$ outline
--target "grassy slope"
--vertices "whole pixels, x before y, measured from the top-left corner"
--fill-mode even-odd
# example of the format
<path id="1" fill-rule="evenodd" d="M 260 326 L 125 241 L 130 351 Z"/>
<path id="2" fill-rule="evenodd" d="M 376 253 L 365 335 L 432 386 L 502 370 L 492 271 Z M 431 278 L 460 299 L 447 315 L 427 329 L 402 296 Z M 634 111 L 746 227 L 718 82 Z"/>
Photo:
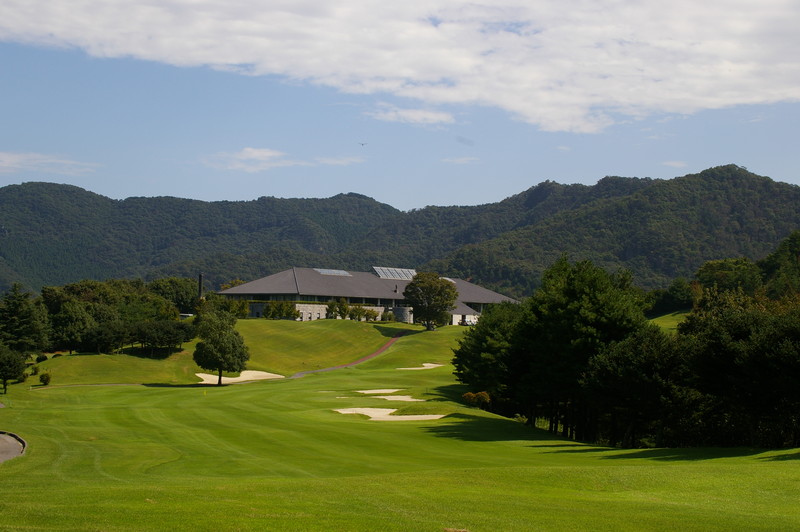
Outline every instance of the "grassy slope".
<path id="1" fill-rule="evenodd" d="M 409 330 L 416 333 L 422 328 L 400 324 L 370 324 L 362 322 L 323 320 L 308 322 L 253 320 L 240 320 L 237 325 L 249 348 L 250 354 L 248 369 L 270 372 L 288 376 L 301 371 L 320 369 L 354 361 L 377 350 L 398 333 Z M 184 350 L 163 360 L 127 355 L 101 355 L 91 354 L 67 355 L 49 360 L 39 365 L 40 369 L 51 373 L 54 385 L 105 383 L 137 383 L 188 384 L 200 382 L 194 373 L 207 372 L 194 364 L 192 354 L 196 341 L 184 344 Z M 30 378 L 28 384 L 39 384 L 35 376 Z"/>
<path id="2" fill-rule="evenodd" d="M 690 311 L 677 311 L 675 312 L 659 316 L 651 320 L 654 323 L 658 325 L 666 332 L 674 333 L 677 332 L 678 324 L 684 320 Z"/>
<path id="3" fill-rule="evenodd" d="M 3 529 L 50 530 L 213 529 L 441 531 L 444 527 L 465 528 L 472 532 L 506 530 L 784 530 L 800 528 L 797 500 L 800 456 L 797 451 L 763 452 L 755 450 L 612 450 L 568 442 L 451 401 L 463 391 L 453 380 L 450 366 L 420 371 L 397 370 L 427 362 L 448 362 L 453 341 L 464 329 L 449 326 L 435 333 L 408 334 L 378 358 L 355 367 L 301 378 L 222 387 L 166 386 L 102 386 L 29 389 L 29 385 L 13 385 L 0 410 L 0 428 L 22 434 L 31 445 L 26 455 L 0 465 L 0 512 Z M 337 414 L 333 409 L 369 406 L 451 414 L 442 420 L 430 422 L 374 422 L 361 416 Z M 390 402 L 356 393 L 371 388 L 399 388 L 427 403 Z M 296 364 L 298 353 L 286 351 L 286 368 Z M 271 338 L 279 338 L 282 325 L 270 324 Z M 351 326 L 338 321 L 332 328 Z"/>

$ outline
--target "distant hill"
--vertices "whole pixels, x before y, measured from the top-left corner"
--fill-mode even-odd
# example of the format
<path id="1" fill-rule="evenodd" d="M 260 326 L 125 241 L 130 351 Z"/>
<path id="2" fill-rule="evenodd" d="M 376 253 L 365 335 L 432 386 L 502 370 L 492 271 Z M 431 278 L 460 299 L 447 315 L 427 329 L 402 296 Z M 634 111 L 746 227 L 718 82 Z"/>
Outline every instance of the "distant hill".
<path id="1" fill-rule="evenodd" d="M 516 297 L 528 294 L 537 284 L 542 271 L 564 252 L 574 259 L 589 258 L 608 269 L 629 268 L 638 284 L 646 288 L 665 287 L 675 276 L 691 276 L 705 260 L 741 256 L 760 260 L 800 225 L 800 187 L 773 181 L 732 164 L 669 180 L 605 177 L 595 185 L 563 185 L 547 181 L 495 204 L 461 207 L 430 207 L 404 212 L 359 194 L 342 194 L 326 199 L 283 199 L 264 197 L 249 201 L 207 202 L 169 197 L 110 199 L 73 186 L 44 183 L 28 183 L 0 188 L 0 289 L 18 281 L 33 289 L 89 278 L 191 276 L 203 272 L 212 289 L 233 278 L 254 279 L 294 265 L 365 270 L 375 265 L 437 269 L 442 274 L 463 277 Z"/>
<path id="2" fill-rule="evenodd" d="M 631 270 L 637 284 L 646 288 L 664 287 L 677 276 L 691 277 L 706 260 L 745 257 L 755 261 L 772 252 L 777 244 L 800 226 L 800 187 L 778 182 L 751 173 L 732 164 L 669 180 L 655 180 L 625 196 L 603 198 L 552 215 L 484 242 L 463 247 L 432 263 L 434 268 L 513 294 L 528 293 L 534 288 L 543 270 L 563 253 L 574 259 L 589 259 L 609 270 L 624 268 Z"/>

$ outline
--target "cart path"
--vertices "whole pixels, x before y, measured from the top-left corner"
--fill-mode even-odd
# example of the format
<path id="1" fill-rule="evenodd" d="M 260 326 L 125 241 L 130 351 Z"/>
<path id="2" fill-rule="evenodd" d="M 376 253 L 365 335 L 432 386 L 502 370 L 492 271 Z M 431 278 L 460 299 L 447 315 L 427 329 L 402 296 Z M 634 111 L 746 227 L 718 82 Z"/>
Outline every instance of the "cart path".
<path id="1" fill-rule="evenodd" d="M 400 332 L 377 350 L 376 351 L 353 362 L 348 363 L 331 367 L 314 370 L 309 370 L 296 373 L 290 376 L 289 378 L 299 378 L 309 374 L 327 372 L 350 367 L 357 365 L 374 358 L 380 355 L 390 347 L 400 338 L 410 331 L 400 331 Z"/>
<path id="2" fill-rule="evenodd" d="M 14 435 L 0 431 L 0 463 L 18 457 L 24 453 L 25 448 L 21 440 Z"/>

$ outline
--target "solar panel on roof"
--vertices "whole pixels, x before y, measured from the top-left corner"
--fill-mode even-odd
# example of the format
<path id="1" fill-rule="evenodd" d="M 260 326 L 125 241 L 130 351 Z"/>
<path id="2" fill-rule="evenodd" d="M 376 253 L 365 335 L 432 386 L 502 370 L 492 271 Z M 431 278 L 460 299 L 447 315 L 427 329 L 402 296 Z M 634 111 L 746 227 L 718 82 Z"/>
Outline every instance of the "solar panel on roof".
<path id="1" fill-rule="evenodd" d="M 383 279 L 404 280 L 412 280 L 416 272 L 414 269 L 409 269 L 385 267 L 372 266 L 378 276 Z"/>
<path id="2" fill-rule="evenodd" d="M 313 269 L 322 275 L 341 276 L 352 276 L 349 272 L 343 270 L 325 269 L 321 269 L 315 268 Z"/>

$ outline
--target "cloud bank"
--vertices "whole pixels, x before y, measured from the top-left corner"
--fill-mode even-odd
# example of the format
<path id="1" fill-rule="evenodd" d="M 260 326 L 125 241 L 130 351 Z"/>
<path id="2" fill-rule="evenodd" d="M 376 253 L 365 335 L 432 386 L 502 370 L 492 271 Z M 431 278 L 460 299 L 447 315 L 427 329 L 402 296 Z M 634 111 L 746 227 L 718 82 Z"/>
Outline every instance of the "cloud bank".
<path id="1" fill-rule="evenodd" d="M 34 172 L 49 173 L 63 175 L 76 176 L 94 172 L 99 165 L 92 163 L 88 163 L 70 160 L 58 156 L 47 154 L 28 152 L 0 152 L 0 173 L 25 172 Z"/>
<path id="2" fill-rule="evenodd" d="M 345 93 L 388 95 L 404 99 L 426 111 L 378 108 L 371 116 L 381 119 L 425 124 L 451 122 L 453 106 L 475 105 L 499 108 L 546 131 L 597 132 L 617 122 L 658 114 L 682 114 L 737 105 L 800 101 L 800 31 L 800 4 L 792 0 L 625 1 L 613 0 L 497 0 L 407 0 L 403 2 L 282 0 L 133 0 L 112 2 L 100 0 L 4 0 L 0 5 L 0 41 L 77 48 L 99 58 L 131 57 L 179 66 L 204 66 L 251 75 L 276 75 L 290 80 L 332 87 Z"/>
<path id="3" fill-rule="evenodd" d="M 318 157 L 311 161 L 307 161 L 288 158 L 286 153 L 274 149 L 246 147 L 237 152 L 219 152 L 203 159 L 202 163 L 210 167 L 223 170 L 242 171 L 248 173 L 257 173 L 267 171 L 275 168 L 297 166 L 316 166 L 320 165 L 331 166 L 347 166 L 362 163 L 364 158 L 356 156 L 332 157 Z"/>

